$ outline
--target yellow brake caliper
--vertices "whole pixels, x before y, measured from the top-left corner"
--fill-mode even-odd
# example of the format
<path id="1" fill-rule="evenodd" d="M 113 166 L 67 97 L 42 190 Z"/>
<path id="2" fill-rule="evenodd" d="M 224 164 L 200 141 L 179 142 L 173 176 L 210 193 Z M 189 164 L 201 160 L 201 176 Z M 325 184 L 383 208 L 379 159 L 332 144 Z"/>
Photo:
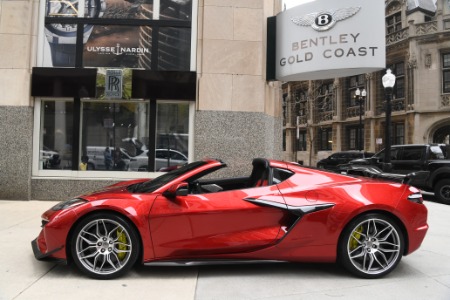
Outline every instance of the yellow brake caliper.
<path id="1" fill-rule="evenodd" d="M 119 243 L 118 246 L 118 250 L 122 250 L 123 251 L 127 250 L 127 246 L 126 246 L 128 241 L 127 240 L 126 234 L 125 234 L 122 229 L 120 232 L 118 228 L 117 231 L 117 239 Z M 119 259 L 120 260 L 122 261 L 125 257 L 126 256 L 126 252 L 119 252 L 117 255 Z"/>
<path id="2" fill-rule="evenodd" d="M 359 226 L 356 230 L 353 231 L 352 235 L 353 239 L 352 237 L 349 241 L 349 247 L 350 251 L 351 251 L 357 248 L 359 244 L 358 241 L 359 241 L 361 237 L 361 233 L 363 230 L 363 226 Z"/>

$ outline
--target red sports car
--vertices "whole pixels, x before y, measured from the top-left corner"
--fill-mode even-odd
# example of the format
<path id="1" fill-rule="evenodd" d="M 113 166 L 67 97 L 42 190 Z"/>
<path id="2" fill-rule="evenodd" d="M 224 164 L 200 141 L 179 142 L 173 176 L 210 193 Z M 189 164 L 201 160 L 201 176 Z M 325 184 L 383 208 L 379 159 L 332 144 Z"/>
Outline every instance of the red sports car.
<path id="1" fill-rule="evenodd" d="M 421 245 L 427 231 L 427 212 L 419 190 L 407 184 L 360 177 L 352 177 L 304 167 L 290 163 L 258 158 L 253 160 L 253 169 L 250 176 L 223 178 L 213 174 L 227 165 L 220 160 L 206 160 L 194 162 L 152 180 L 135 180 L 118 183 L 103 190 L 61 202 L 42 215 L 42 230 L 32 244 L 35 257 L 40 260 L 55 259 L 74 263 L 81 271 L 94 278 L 115 278 L 127 272 L 137 261 L 147 265 L 241 262 L 256 261 L 339 262 L 352 273 L 365 278 L 377 278 L 392 272 L 403 256 L 413 252 Z"/>

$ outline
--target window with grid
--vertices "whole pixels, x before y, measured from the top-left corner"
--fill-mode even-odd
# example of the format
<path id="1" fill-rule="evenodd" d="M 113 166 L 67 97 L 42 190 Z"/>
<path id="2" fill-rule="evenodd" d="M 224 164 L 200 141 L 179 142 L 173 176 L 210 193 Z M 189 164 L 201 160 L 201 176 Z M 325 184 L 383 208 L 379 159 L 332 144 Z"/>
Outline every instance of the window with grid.
<path id="1" fill-rule="evenodd" d="M 405 140 L 404 136 L 405 134 L 405 125 L 402 123 L 394 123 L 392 127 L 393 133 L 392 138 L 393 136 L 393 144 L 402 145 L 404 144 Z"/>
<path id="2" fill-rule="evenodd" d="M 307 92 L 303 90 L 296 90 L 294 93 L 296 108 L 296 114 L 299 116 L 305 116 L 306 114 L 307 94 Z"/>
<path id="3" fill-rule="evenodd" d="M 393 95 L 393 99 L 405 98 L 405 63 L 403 62 L 399 62 L 393 64 L 389 67 L 394 75 L 396 76 L 396 79 L 392 94 Z"/>
<path id="4" fill-rule="evenodd" d="M 388 34 L 396 32 L 402 29 L 402 23 L 401 16 L 401 12 L 397 12 L 399 13 L 396 13 L 387 17 L 386 18 L 386 29 Z"/>
<path id="5" fill-rule="evenodd" d="M 348 150 L 359 150 L 359 140 L 360 136 L 359 131 L 362 129 L 358 126 L 347 127 L 347 138 L 346 145 Z M 363 148 L 364 134 L 364 130 L 362 130 L 361 135 L 361 145 Z"/>
<path id="6" fill-rule="evenodd" d="M 300 131 L 298 135 L 297 146 L 297 151 L 306 151 L 307 140 L 306 131 Z"/>
<path id="7" fill-rule="evenodd" d="M 347 78 L 347 83 L 348 89 L 347 93 L 348 105 L 350 107 L 358 106 L 359 105 L 356 100 L 355 95 L 355 91 L 359 88 L 361 92 L 364 88 L 365 80 L 364 74 L 359 74 L 361 75 L 358 75 Z"/>
<path id="8" fill-rule="evenodd" d="M 319 129 L 319 145 L 318 150 L 332 150 L 332 128 L 330 127 L 328 128 L 323 128 Z"/>
<path id="9" fill-rule="evenodd" d="M 450 53 L 445 53 L 443 54 L 442 55 L 442 67 L 443 77 L 442 75 L 443 81 L 443 93 L 450 93 Z"/>
<path id="10" fill-rule="evenodd" d="M 321 84 L 318 90 L 317 105 L 317 110 L 319 113 L 324 112 L 329 112 L 333 110 L 332 100 L 334 95 L 333 83 L 331 82 Z"/>

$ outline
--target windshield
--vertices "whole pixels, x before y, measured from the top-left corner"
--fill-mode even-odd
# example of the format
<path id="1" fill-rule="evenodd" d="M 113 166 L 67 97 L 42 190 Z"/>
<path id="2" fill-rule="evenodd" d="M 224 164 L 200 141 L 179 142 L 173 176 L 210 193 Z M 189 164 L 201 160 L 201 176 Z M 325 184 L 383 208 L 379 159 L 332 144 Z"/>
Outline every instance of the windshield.
<path id="1" fill-rule="evenodd" d="M 145 182 L 132 185 L 128 187 L 129 192 L 145 193 L 149 193 L 154 191 L 175 179 L 180 176 L 208 163 L 204 161 L 198 161 L 186 165 L 180 168 L 167 173 L 156 178 Z"/>

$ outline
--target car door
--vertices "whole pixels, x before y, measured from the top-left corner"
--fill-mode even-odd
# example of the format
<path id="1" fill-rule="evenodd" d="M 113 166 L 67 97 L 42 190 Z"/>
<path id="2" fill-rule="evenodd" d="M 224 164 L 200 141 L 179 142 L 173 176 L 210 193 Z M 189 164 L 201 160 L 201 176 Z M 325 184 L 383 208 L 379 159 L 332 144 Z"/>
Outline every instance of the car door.
<path id="1" fill-rule="evenodd" d="M 150 228 L 156 257 L 164 259 L 182 257 L 189 257 L 194 258 L 199 256 L 227 254 L 257 250 L 274 244 L 280 231 L 282 220 L 287 212 L 283 209 L 271 206 L 259 205 L 247 200 L 263 198 L 283 207 L 286 207 L 283 199 L 276 186 L 267 186 L 200 194 L 190 194 L 170 199 L 162 195 L 158 196 L 150 212 Z"/>
<path id="2" fill-rule="evenodd" d="M 392 163 L 392 173 L 407 174 L 416 171 L 420 171 L 422 168 L 422 163 L 425 157 L 426 153 L 426 148 L 422 146 L 410 146 L 406 147 L 401 147 L 402 151 L 397 154 L 399 155 L 394 156 L 391 161 Z"/>

